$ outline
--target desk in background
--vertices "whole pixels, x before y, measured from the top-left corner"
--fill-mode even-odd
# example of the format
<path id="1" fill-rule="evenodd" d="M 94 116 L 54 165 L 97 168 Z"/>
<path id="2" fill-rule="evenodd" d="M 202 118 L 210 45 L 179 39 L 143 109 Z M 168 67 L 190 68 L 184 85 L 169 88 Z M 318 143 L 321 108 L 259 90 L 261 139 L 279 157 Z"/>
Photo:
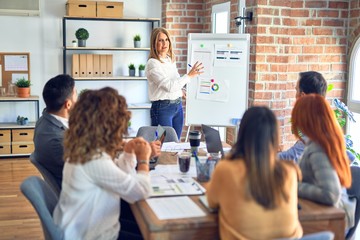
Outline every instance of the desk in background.
<path id="1" fill-rule="evenodd" d="M 143 236 L 145 240 L 162 239 L 219 239 L 218 224 L 218 218 L 217 214 L 211 213 L 200 203 L 199 196 L 191 196 L 190 198 L 206 213 L 205 217 L 166 220 L 159 220 L 153 212 L 145 200 L 139 201 L 131 205 L 131 209 L 135 217 Z M 344 239 L 345 219 L 345 214 L 343 210 L 336 208 L 317 204 L 303 199 L 299 199 L 299 203 L 301 206 L 301 210 L 299 210 L 299 218 L 305 234 L 328 230 L 332 231 L 335 235 L 335 239 Z M 173 153 L 163 153 L 159 159 L 159 163 L 164 164 L 174 164 L 176 159 Z"/>

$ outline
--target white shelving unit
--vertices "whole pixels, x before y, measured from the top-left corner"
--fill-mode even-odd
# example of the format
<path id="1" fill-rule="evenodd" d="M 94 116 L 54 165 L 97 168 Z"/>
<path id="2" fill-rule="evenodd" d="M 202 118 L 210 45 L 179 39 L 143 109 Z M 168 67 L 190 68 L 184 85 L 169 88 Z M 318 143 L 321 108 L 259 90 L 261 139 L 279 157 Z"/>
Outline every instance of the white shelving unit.
<path id="1" fill-rule="evenodd" d="M 135 48 L 131 47 L 97 46 L 95 47 L 91 46 L 83 47 L 79 47 L 67 46 L 68 41 L 67 36 L 67 29 L 69 21 L 74 21 L 77 23 L 71 23 L 77 25 L 82 26 L 82 23 L 86 23 L 93 22 L 100 23 L 105 28 L 109 26 L 109 22 L 123 22 L 128 23 L 132 22 L 146 24 L 150 25 L 151 30 L 155 27 L 160 27 L 160 18 L 89 18 L 73 17 L 65 16 L 62 21 L 63 25 L 63 72 L 69 74 L 71 73 L 68 69 L 68 62 L 71 61 L 67 56 L 73 53 L 89 53 L 114 52 L 112 53 L 121 52 L 130 52 L 136 54 L 142 54 L 141 52 L 148 54 L 151 48 L 147 47 Z M 110 83 L 118 81 L 124 82 L 147 81 L 146 77 L 141 77 L 137 76 L 133 77 L 127 76 L 113 76 L 111 77 L 76 77 L 74 78 L 76 81 L 84 83 L 84 82 L 89 83 L 94 82 L 94 86 L 98 86 L 105 82 L 108 85 L 114 85 L 117 83 Z M 142 110 L 149 110 L 152 104 L 148 102 L 140 103 L 133 103 L 130 101 L 128 101 L 128 109 L 137 111 Z M 143 95 L 147 93 L 140 92 L 139 94 L 143 96 Z M 100 38 L 97 42 L 102 42 Z M 134 90 L 130 86 L 129 89 Z"/>
<path id="2" fill-rule="evenodd" d="M 25 156 L 29 156 L 31 152 L 21 153 L 12 153 L 16 150 L 13 150 L 20 145 L 20 147 L 24 147 L 25 151 L 31 147 L 33 147 L 33 141 L 29 139 L 24 142 L 20 141 L 14 141 L 14 130 L 18 133 L 18 130 L 24 130 L 25 135 L 29 133 L 29 129 L 31 133 L 35 127 L 35 122 L 31 122 L 26 125 L 19 125 L 15 122 L 1 122 L 0 125 L 0 157 L 8 157 Z M 39 96 L 30 96 L 29 98 L 9 97 L 0 97 L 0 103 L 13 103 L 30 102 L 34 102 L 35 112 L 35 120 L 39 119 Z M 11 153 L 7 153 L 3 154 L 1 150 L 4 150 L 4 147 L 9 147 Z M 10 135 L 3 134 L 5 129 L 5 131 L 9 129 Z M 5 142 L 4 139 L 8 139 Z"/>

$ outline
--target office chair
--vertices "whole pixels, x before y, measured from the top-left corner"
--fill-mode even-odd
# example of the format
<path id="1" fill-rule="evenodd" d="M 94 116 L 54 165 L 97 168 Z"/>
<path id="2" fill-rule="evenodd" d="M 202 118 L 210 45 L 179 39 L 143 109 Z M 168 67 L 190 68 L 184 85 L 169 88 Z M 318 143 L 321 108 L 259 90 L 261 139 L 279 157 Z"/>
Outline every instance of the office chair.
<path id="1" fill-rule="evenodd" d="M 21 183 L 20 187 L 21 191 L 24 195 L 30 202 L 36 211 L 41 221 L 43 231 L 45 240 L 62 240 L 64 237 L 64 233 L 59 227 L 55 225 L 52 215 L 54 209 L 58 201 L 58 198 L 49 185 L 40 178 L 36 176 L 30 176 Z"/>
<path id="2" fill-rule="evenodd" d="M 356 230 L 360 217 L 360 171 L 360 167 L 358 166 L 351 166 L 352 182 L 351 187 L 347 189 L 347 192 L 350 198 L 354 198 L 356 199 L 355 218 L 355 223 L 353 227 L 349 229 L 348 233 L 346 235 L 346 239 L 352 239 L 353 236 Z"/>
<path id="3" fill-rule="evenodd" d="M 307 234 L 297 240 L 333 240 L 335 236 L 334 235 L 331 231 L 320 231 L 322 232 L 310 233 L 312 234 Z M 281 238 L 279 239 L 274 239 L 277 240 L 294 240 L 294 238 Z"/>
<path id="4" fill-rule="evenodd" d="M 61 186 L 59 186 L 56 180 L 52 174 L 39 162 L 35 159 L 35 156 L 33 152 L 30 156 L 30 160 L 31 162 L 38 170 L 39 171 L 46 182 L 52 189 L 56 194 L 58 198 L 59 197 L 61 189 Z"/>
<path id="5" fill-rule="evenodd" d="M 323 231 L 321 232 L 320 232 L 309 234 L 304 235 L 303 237 L 298 240 L 333 240 L 335 236 L 334 235 L 331 231 Z"/>
<path id="6" fill-rule="evenodd" d="M 155 133 L 157 129 L 157 127 L 155 126 L 142 126 L 144 127 L 140 127 L 137 133 L 136 137 L 142 137 L 149 142 L 154 141 L 155 139 Z M 165 142 L 178 142 L 179 140 L 176 132 L 174 128 L 167 126 L 162 126 L 165 130 L 166 131 L 166 135 L 164 141 Z"/>

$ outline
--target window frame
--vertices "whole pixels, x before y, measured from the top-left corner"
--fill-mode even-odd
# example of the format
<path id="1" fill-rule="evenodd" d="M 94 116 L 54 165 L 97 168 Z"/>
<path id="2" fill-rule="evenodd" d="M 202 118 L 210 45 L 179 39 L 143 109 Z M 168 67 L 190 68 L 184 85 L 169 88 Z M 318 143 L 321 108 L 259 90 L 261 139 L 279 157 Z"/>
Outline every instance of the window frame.
<path id="1" fill-rule="evenodd" d="M 212 7 L 211 20 L 212 25 L 211 29 L 212 33 L 217 33 L 215 32 L 216 26 L 216 14 L 224 12 L 227 12 L 228 19 L 227 20 L 227 25 L 226 34 L 230 33 L 230 13 L 231 15 L 230 9 L 231 3 L 230 1 L 222 3 L 213 5 Z"/>
<path id="2" fill-rule="evenodd" d="M 360 65 L 360 37 L 358 37 L 351 52 L 351 54 L 349 64 L 349 77 L 348 84 L 347 101 L 347 105 L 350 111 L 358 113 L 360 113 L 360 101 L 358 100 L 354 100 L 352 96 L 355 90 L 353 87 L 353 82 L 357 80 L 355 79 L 354 78 L 354 74 L 352 74 L 356 71 L 355 67 L 355 63 L 359 63 L 357 64 Z M 360 81 L 360 75 L 359 73 L 359 79 L 356 81 Z"/>

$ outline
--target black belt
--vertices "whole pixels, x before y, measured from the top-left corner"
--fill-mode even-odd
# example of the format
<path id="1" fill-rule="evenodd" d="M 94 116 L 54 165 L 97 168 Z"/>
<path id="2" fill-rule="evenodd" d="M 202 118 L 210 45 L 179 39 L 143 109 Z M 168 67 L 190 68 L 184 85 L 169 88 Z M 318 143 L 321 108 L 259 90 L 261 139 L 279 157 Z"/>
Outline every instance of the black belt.
<path id="1" fill-rule="evenodd" d="M 164 100 L 152 101 L 152 103 L 157 103 L 172 104 L 177 104 L 181 103 L 181 97 L 178 98 L 174 100 Z"/>

